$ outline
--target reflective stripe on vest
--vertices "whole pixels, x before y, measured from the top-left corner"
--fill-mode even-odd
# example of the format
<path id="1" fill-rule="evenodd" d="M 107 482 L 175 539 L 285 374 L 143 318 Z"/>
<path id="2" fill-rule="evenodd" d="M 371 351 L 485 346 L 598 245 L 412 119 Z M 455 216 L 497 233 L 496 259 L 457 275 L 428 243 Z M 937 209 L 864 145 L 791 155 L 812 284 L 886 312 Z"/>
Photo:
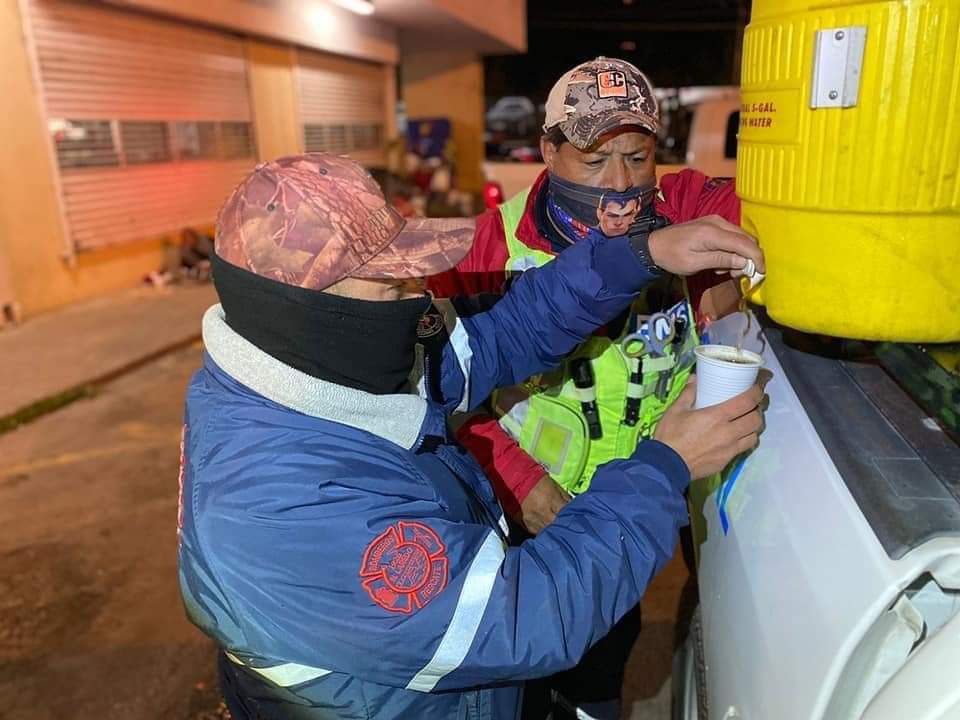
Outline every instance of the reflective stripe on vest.
<path id="1" fill-rule="evenodd" d="M 556 482 L 571 493 L 586 491 L 596 467 L 611 460 L 630 456 L 640 440 L 651 435 L 662 414 L 684 388 L 692 368 L 692 349 L 698 342 L 693 323 L 688 321 L 689 336 L 683 346 L 676 348 L 676 354 L 663 359 L 645 358 L 642 385 L 639 392 L 641 398 L 640 417 L 636 425 L 626 425 L 623 420 L 627 396 L 638 392 L 629 383 L 630 365 L 620 349 L 619 342 L 606 337 L 592 337 L 570 357 L 590 357 L 596 380 L 596 393 L 603 431 L 602 438 L 591 440 L 574 385 L 565 365 L 562 377 L 557 373 L 533 379 L 521 387 L 497 392 L 494 396 L 494 407 L 504 428 L 528 454 L 541 463 Z M 508 275 L 543 265 L 553 259 L 553 254 L 531 248 L 517 238 L 516 234 L 525 211 L 530 190 L 526 189 L 500 207 L 508 253 L 505 269 Z M 655 396 L 663 370 L 673 373 L 662 401 Z M 518 392 L 524 393 L 525 400 L 517 402 Z M 688 318 L 693 316 L 687 304 Z"/>
<path id="2" fill-rule="evenodd" d="M 506 273 L 520 272 L 543 265 L 553 259 L 553 254 L 531 248 L 515 237 L 516 233 L 525 212 L 530 190 L 528 187 L 498 208 L 503 222 L 508 253 L 508 257 L 505 269 Z"/>

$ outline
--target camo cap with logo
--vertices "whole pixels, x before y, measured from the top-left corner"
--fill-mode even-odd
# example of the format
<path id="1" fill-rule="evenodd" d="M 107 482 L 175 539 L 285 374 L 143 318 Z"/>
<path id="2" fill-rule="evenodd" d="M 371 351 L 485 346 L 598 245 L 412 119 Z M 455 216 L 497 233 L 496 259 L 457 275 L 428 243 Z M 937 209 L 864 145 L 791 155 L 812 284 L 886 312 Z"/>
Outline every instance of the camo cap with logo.
<path id="1" fill-rule="evenodd" d="M 656 134 L 660 127 L 659 109 L 652 85 L 643 73 L 630 63 L 619 59 L 599 57 L 579 65 L 563 75 L 552 88 L 546 104 L 545 132 L 557 126 L 573 146 L 582 151 L 590 150 L 603 134 L 622 126 L 636 125 Z"/>
<path id="2" fill-rule="evenodd" d="M 470 219 L 405 219 L 392 207 L 388 205 L 377 182 L 358 163 L 346 157 L 322 153 L 309 153 L 261 163 L 232 193 L 220 211 L 216 223 L 215 252 L 223 260 L 267 278 L 308 289 L 322 290 L 345 278 L 396 278 L 427 277 L 451 268 L 464 257 L 473 243 L 474 221 Z"/>

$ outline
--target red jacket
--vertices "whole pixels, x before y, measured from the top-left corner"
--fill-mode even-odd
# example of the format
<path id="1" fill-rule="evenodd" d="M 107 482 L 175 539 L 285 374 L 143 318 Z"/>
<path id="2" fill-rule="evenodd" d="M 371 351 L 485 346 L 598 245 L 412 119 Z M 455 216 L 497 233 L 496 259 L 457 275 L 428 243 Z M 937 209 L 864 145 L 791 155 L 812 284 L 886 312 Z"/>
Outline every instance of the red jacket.
<path id="1" fill-rule="evenodd" d="M 492 416 L 480 415 L 465 423 L 457 433 L 459 440 L 477 459 L 492 482 L 505 511 L 515 516 L 521 503 L 545 472 L 542 466 L 526 454 Z M 498 210 L 490 210 L 478 217 L 474 243 L 468 255 L 453 269 L 430 279 L 429 287 L 436 297 L 446 297 L 492 293 L 501 294 L 504 289 L 508 251 L 502 218 Z M 675 224 L 714 214 L 736 224 L 740 222 L 740 205 L 732 179 L 710 179 L 698 171 L 686 169 L 679 173 L 662 176 L 656 203 L 657 212 Z M 554 254 L 550 241 L 541 235 L 536 225 L 534 205 L 546 179 L 546 171 L 538 177 L 529 194 L 524 214 L 517 230 L 517 238 L 531 248 Z M 695 309 L 703 291 L 718 281 L 713 272 L 691 277 L 687 283 Z"/>

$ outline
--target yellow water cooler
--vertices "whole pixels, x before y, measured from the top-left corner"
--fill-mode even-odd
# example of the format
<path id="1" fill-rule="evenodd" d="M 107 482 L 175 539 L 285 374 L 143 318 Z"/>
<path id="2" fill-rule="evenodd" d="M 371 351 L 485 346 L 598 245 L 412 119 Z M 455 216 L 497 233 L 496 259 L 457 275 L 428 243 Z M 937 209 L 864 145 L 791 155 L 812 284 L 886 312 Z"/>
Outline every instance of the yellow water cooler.
<path id="1" fill-rule="evenodd" d="M 766 255 L 767 279 L 750 294 L 779 322 L 804 331 L 851 338 L 919 342 L 960 341 L 960 5 L 960 0 L 908 0 L 869 2 L 841 0 L 754 0 L 751 22 L 744 37 L 737 179 L 744 228 L 758 237 Z"/>

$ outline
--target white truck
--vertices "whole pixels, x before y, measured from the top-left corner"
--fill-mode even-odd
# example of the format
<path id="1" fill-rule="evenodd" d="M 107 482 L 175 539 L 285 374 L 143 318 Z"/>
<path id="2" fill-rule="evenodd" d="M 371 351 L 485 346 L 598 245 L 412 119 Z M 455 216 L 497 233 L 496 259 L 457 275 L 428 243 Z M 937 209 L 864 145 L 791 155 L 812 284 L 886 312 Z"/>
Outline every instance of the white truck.
<path id="1" fill-rule="evenodd" d="M 767 387 L 770 403 L 759 449 L 726 470 L 721 487 L 705 501 L 707 534 L 700 548 L 698 611 L 674 667 L 674 720 L 943 720 L 960 717 L 960 446 L 928 412 L 939 402 L 946 417 L 956 417 L 960 380 L 915 347 L 891 346 L 879 353 L 880 363 L 830 357 L 810 346 L 814 339 L 769 325 L 748 339 L 744 346 L 762 354 L 772 377 Z M 924 373 L 939 373 L 953 389 L 925 395 L 924 410 L 898 382 L 911 386 Z M 708 342 L 735 345 L 745 319 L 736 313 L 712 325 Z M 918 362 L 905 364 L 889 354 L 904 353 Z"/>

